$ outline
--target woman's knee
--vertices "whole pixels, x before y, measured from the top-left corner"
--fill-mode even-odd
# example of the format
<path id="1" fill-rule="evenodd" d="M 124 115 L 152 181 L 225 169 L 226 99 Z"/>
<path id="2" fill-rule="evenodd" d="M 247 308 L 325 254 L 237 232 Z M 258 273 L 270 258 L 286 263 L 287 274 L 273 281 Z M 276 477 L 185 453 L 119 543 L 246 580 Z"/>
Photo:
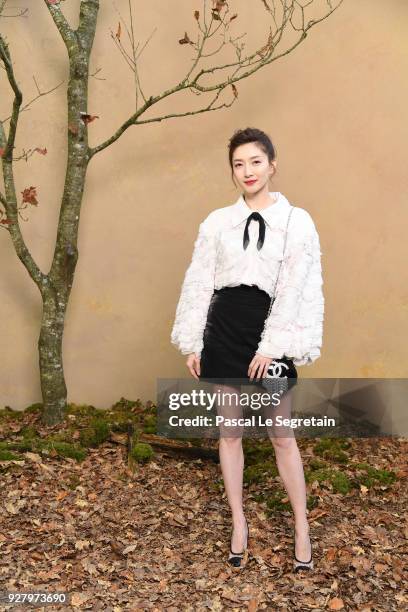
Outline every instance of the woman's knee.
<path id="1" fill-rule="evenodd" d="M 294 437 L 272 437 L 271 440 L 275 450 L 287 450 L 292 448 L 297 445 L 296 444 L 296 438 Z"/>
<path id="2" fill-rule="evenodd" d="M 220 444 L 224 444 L 225 446 L 229 448 L 233 448 L 237 446 L 241 446 L 242 444 L 242 436 L 238 436 L 234 437 L 230 436 L 228 437 L 220 436 L 219 440 Z"/>

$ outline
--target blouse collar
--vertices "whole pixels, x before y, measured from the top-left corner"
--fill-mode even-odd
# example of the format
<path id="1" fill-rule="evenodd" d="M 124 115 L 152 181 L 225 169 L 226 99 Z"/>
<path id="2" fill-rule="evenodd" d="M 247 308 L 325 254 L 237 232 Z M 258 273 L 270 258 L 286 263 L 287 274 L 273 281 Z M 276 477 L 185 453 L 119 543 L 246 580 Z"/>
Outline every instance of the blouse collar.
<path id="1" fill-rule="evenodd" d="M 277 196 L 278 200 L 274 203 L 263 209 L 258 211 L 267 223 L 271 225 L 274 218 L 277 212 L 289 207 L 289 203 L 286 197 L 281 192 L 268 192 L 272 200 Z M 232 220 L 232 227 L 239 225 L 244 220 L 245 220 L 255 211 L 250 208 L 246 202 L 242 194 L 241 194 L 236 203 L 232 207 L 233 211 Z"/>

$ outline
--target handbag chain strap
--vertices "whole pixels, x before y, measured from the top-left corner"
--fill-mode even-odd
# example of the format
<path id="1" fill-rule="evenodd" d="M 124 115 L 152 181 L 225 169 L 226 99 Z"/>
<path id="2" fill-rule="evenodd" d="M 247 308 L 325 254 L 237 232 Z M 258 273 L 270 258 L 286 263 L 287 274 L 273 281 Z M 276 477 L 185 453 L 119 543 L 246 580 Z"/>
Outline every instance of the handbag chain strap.
<path id="1" fill-rule="evenodd" d="M 283 258 L 284 258 L 287 239 L 288 229 L 288 227 L 291 215 L 295 207 L 291 205 L 291 209 L 289 213 L 287 222 L 286 226 L 283 251 L 283 256 L 279 266 L 278 274 L 276 280 L 273 295 L 271 299 L 269 310 L 266 318 L 268 318 L 271 312 L 272 307 L 275 300 L 276 290 L 280 273 L 282 265 Z"/>

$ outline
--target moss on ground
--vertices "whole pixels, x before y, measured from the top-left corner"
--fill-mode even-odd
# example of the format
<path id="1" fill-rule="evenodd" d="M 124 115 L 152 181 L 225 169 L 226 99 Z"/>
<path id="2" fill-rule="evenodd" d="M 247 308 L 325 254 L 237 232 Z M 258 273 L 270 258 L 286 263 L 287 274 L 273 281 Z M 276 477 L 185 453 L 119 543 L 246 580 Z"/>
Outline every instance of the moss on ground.
<path id="1" fill-rule="evenodd" d="M 323 469 L 328 467 L 328 463 L 324 461 L 317 459 L 311 459 L 309 462 L 309 466 L 312 470 L 316 470 Z"/>
<path id="2" fill-rule="evenodd" d="M 97 412 L 97 408 L 91 405 L 83 404 L 68 403 L 66 411 L 64 416 L 73 415 L 80 417 L 90 417 L 95 416 Z"/>
<path id="3" fill-rule="evenodd" d="M 223 480 L 221 477 L 214 482 L 209 482 L 208 487 L 209 485 L 209 488 L 216 492 L 223 492 L 225 487 L 224 486 Z"/>
<path id="4" fill-rule="evenodd" d="M 133 446 L 129 454 L 131 459 L 139 463 L 145 463 L 151 460 L 154 454 L 153 448 L 150 444 L 141 442 L 136 442 Z"/>
<path id="5" fill-rule="evenodd" d="M 88 426 L 80 430 L 80 441 L 81 445 L 85 448 L 95 448 L 97 447 L 108 439 L 110 435 L 110 427 L 108 422 L 101 416 L 98 416 L 91 419 Z"/>
<path id="6" fill-rule="evenodd" d="M 157 431 L 157 420 L 155 415 L 148 415 L 144 418 L 144 422 L 143 429 L 145 433 L 148 433 L 155 434 Z M 198 439 L 199 444 L 195 444 L 197 445 L 201 445 L 201 440 Z"/>
<path id="7" fill-rule="evenodd" d="M 305 477 L 307 484 L 316 481 L 323 485 L 326 482 L 332 486 L 334 492 L 345 494 L 349 492 L 352 487 L 352 483 L 346 474 L 337 470 L 330 468 L 321 468 L 319 469 L 305 470 Z"/>
<path id="8" fill-rule="evenodd" d="M 19 433 L 18 438 L 0 442 L 0 452 L 6 453 L 14 451 L 19 453 L 32 452 L 40 454 L 48 454 L 53 452 L 62 457 L 69 457 L 81 462 L 85 458 L 87 453 L 76 443 L 71 439 L 63 439 L 70 436 L 70 433 L 64 430 L 47 437 L 41 437 L 36 427 L 32 425 L 25 425 Z M 24 459 L 24 455 L 19 454 L 18 459 Z"/>
<path id="9" fill-rule="evenodd" d="M 266 504 L 265 512 L 268 517 L 275 515 L 280 512 L 292 511 L 290 502 L 288 498 L 287 493 L 284 489 L 278 489 L 272 492 L 263 492 L 258 494 L 254 494 L 250 497 L 256 502 Z M 309 495 L 307 498 L 307 507 L 309 511 L 318 506 L 319 500 L 317 496 L 313 495 Z"/>
<path id="10" fill-rule="evenodd" d="M 36 428 L 30 425 L 26 426 L 21 429 L 20 434 L 25 440 L 29 440 L 34 438 L 38 438 L 39 434 Z"/>
<path id="11" fill-rule="evenodd" d="M 27 414 L 41 414 L 43 409 L 43 404 L 41 403 L 34 403 L 25 408 L 24 412 Z"/>
<path id="12" fill-rule="evenodd" d="M 0 409 L 0 420 L 3 421 L 20 421 L 24 419 L 24 411 L 19 411 L 13 410 L 8 406 L 4 407 L 6 408 Z"/>
<path id="13" fill-rule="evenodd" d="M 59 456 L 72 458 L 79 462 L 83 461 L 87 455 L 86 449 L 82 448 L 75 444 L 49 439 L 44 441 L 41 451 L 46 452 L 56 451 Z"/>
<path id="14" fill-rule="evenodd" d="M 390 485 L 394 483 L 397 478 L 396 474 L 393 471 L 384 469 L 377 469 L 364 462 L 355 464 L 353 466 L 358 472 L 355 477 L 356 482 L 370 488 L 378 484 L 385 485 Z M 362 475 L 358 473 L 362 471 Z"/>
<path id="15" fill-rule="evenodd" d="M 262 462 L 274 459 L 275 453 L 271 443 L 269 440 L 267 442 L 252 440 L 253 439 L 243 438 L 243 447 L 245 458 L 245 464 L 249 466 L 250 465 L 255 465 Z"/>
<path id="16" fill-rule="evenodd" d="M 145 408 L 140 400 L 141 399 L 133 400 L 128 400 L 122 397 L 119 401 L 112 405 L 112 410 L 116 410 L 123 411 L 127 412 L 134 409 L 139 410 L 141 409 L 145 411 L 150 411 L 153 406 L 152 402 L 147 402 Z"/>
<path id="17" fill-rule="evenodd" d="M 245 483 L 249 484 L 262 483 L 271 478 L 275 478 L 278 474 L 278 470 L 275 462 L 271 461 L 268 461 L 260 463 L 254 464 L 247 466 L 244 470 L 243 479 Z"/>
<path id="18" fill-rule="evenodd" d="M 276 512 L 286 511 L 291 510 L 291 506 L 289 500 L 284 502 L 285 497 L 287 500 L 287 495 L 286 491 L 280 490 L 276 490 L 266 495 L 264 500 L 267 508 L 266 512 L 267 516 L 271 516 Z"/>
<path id="19" fill-rule="evenodd" d="M 20 452 L 29 452 L 27 451 L 37 452 L 38 448 L 37 440 L 23 440 L 21 441 L 18 440 L 14 441 L 0 441 L 0 450 L 4 451 L 7 450 L 14 450 Z"/>
<path id="20" fill-rule="evenodd" d="M 326 459 L 339 463 L 344 464 L 348 463 L 349 459 L 348 455 L 345 451 L 351 447 L 351 443 L 348 441 L 341 438 L 323 438 L 313 447 L 313 452 L 317 455 L 319 455 Z"/>
<path id="21" fill-rule="evenodd" d="M 50 452 L 55 451 L 60 457 L 69 457 L 81 462 L 86 456 L 86 451 L 76 444 L 63 442 L 62 442 L 51 437 L 46 439 L 34 438 L 18 441 L 14 441 L 0 442 L 0 453 L 5 453 L 15 451 L 20 453 L 29 452 L 49 454 Z M 24 459 L 24 456 L 20 454 L 17 458 Z"/>
<path id="22" fill-rule="evenodd" d="M 122 398 L 108 410 L 102 410 L 87 404 L 68 403 L 65 412 L 65 417 L 58 430 L 51 435 L 46 437 L 40 435 L 36 423 L 25 424 L 17 435 L 13 434 L 13 439 L 0 442 L 0 460 L 6 461 L 10 459 L 25 459 L 21 454 L 25 452 L 30 452 L 46 454 L 55 453 L 60 456 L 73 458 L 78 461 L 82 461 L 87 455 L 87 449 L 96 447 L 109 439 L 112 431 L 128 432 L 130 425 L 134 432 L 133 441 L 133 459 L 139 462 L 149 461 L 154 451 L 150 446 L 139 443 L 140 431 L 155 433 L 157 408 L 152 402 L 147 402 L 145 407 L 140 400 L 132 401 Z M 16 411 L 7 406 L 0 410 L 0 419 L 7 423 L 21 422 L 29 415 L 37 415 L 40 420 L 43 407 L 42 402 L 29 405 L 24 411 Z M 41 432 L 43 427 L 41 422 Z"/>
<path id="23" fill-rule="evenodd" d="M 9 450 L 5 449 L 0 449 L 0 461 L 21 460 L 25 459 L 20 455 L 18 455 Z"/>
<path id="24" fill-rule="evenodd" d="M 115 411 L 109 410 L 104 413 L 104 418 L 109 425 L 112 431 L 120 433 L 124 433 L 127 432 L 129 425 L 135 425 L 139 420 L 137 416 L 131 413 L 122 411 Z"/>

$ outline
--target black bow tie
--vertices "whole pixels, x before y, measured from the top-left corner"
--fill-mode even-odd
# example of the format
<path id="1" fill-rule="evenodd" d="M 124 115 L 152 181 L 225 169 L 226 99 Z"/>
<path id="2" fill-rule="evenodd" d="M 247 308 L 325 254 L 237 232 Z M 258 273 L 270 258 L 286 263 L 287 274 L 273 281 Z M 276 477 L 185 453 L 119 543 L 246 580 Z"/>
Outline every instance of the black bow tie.
<path id="1" fill-rule="evenodd" d="M 249 243 L 249 236 L 248 227 L 252 219 L 253 219 L 259 222 L 259 235 L 257 243 L 257 249 L 260 250 L 264 244 L 265 234 L 265 222 L 262 216 L 257 212 L 253 212 L 247 219 L 243 237 L 243 247 L 245 251 Z"/>

